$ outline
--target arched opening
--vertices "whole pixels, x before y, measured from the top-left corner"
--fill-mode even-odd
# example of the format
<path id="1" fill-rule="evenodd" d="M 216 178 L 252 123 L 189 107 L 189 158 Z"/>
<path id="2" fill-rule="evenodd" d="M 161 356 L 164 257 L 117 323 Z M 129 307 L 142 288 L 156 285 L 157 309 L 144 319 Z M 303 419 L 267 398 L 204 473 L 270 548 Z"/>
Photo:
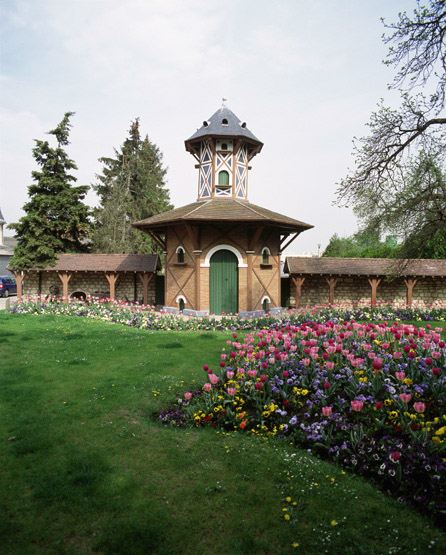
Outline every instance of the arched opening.
<path id="1" fill-rule="evenodd" d="M 180 298 L 179 301 L 179 307 L 180 311 L 183 311 L 185 307 L 185 302 L 183 298 Z"/>
<path id="2" fill-rule="evenodd" d="M 70 296 L 71 299 L 86 301 L 87 296 L 85 292 L 81 291 L 75 291 L 77 292 L 73 292 Z"/>
<path id="3" fill-rule="evenodd" d="M 185 258 L 184 256 L 185 252 L 183 247 L 179 246 L 176 251 L 177 257 L 177 263 L 181 264 L 185 262 Z"/>
<path id="4" fill-rule="evenodd" d="M 228 150 L 228 146 L 227 143 L 222 143 L 221 146 L 221 150 Z"/>
<path id="5" fill-rule="evenodd" d="M 264 312 L 268 313 L 270 308 L 270 301 L 269 297 L 265 296 L 262 300 L 262 308 Z"/>
<path id="6" fill-rule="evenodd" d="M 223 170 L 219 172 L 218 177 L 218 185 L 221 186 L 229 186 L 229 173 L 225 170 Z"/>
<path id="7" fill-rule="evenodd" d="M 209 285 L 210 295 L 210 312 L 213 314 L 235 314 L 238 310 L 238 261 L 236 255 L 229 250 L 222 249 L 215 252 L 210 259 L 210 281 Z"/>
<path id="8" fill-rule="evenodd" d="M 223 120 L 222 118 L 222 125 L 228 125 L 228 121 L 225 117 Z"/>
<path id="9" fill-rule="evenodd" d="M 269 250 L 266 246 L 262 251 L 262 264 L 269 264 L 270 251 Z"/>

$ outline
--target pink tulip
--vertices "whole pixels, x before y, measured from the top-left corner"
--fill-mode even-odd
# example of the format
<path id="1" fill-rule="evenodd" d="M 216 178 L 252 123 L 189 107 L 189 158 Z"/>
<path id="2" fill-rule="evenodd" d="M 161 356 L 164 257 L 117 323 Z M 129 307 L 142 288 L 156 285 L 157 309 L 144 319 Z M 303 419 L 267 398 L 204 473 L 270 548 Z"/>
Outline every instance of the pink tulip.
<path id="1" fill-rule="evenodd" d="M 439 359 L 441 357 L 441 353 L 440 352 L 432 351 L 431 356 L 435 359 Z"/>
<path id="2" fill-rule="evenodd" d="M 310 362 L 310 359 L 306 358 L 304 358 L 303 357 L 302 362 L 304 365 L 305 366 L 309 366 Z"/>
<path id="3" fill-rule="evenodd" d="M 402 353 L 397 351 L 393 353 L 393 358 L 396 359 L 400 359 L 402 355 Z"/>
<path id="4" fill-rule="evenodd" d="M 415 402 L 413 406 L 415 411 L 418 413 L 424 413 L 426 408 L 426 407 L 425 403 L 421 402 Z"/>
<path id="5" fill-rule="evenodd" d="M 331 416 L 332 412 L 332 407 L 328 406 L 324 406 L 326 407 L 322 407 L 322 411 L 323 415 L 328 417 Z"/>
<path id="6" fill-rule="evenodd" d="M 190 392 L 186 392 L 184 396 L 186 400 L 190 400 L 192 397 L 192 393 Z"/>
<path id="7" fill-rule="evenodd" d="M 327 370 L 332 370 L 334 369 L 335 363 L 331 361 L 328 361 L 327 360 L 326 365 Z"/>
<path id="8" fill-rule="evenodd" d="M 358 400 L 354 400 L 356 401 L 351 401 L 351 406 L 352 410 L 358 412 L 362 410 L 363 406 L 363 402 Z"/>
<path id="9" fill-rule="evenodd" d="M 395 462 L 399 461 L 400 457 L 401 457 L 401 453 L 399 452 L 392 452 L 390 455 L 391 459 Z"/>
<path id="10" fill-rule="evenodd" d="M 230 387 L 228 388 L 227 389 L 227 393 L 232 396 L 233 394 L 234 396 L 236 392 L 236 388 Z"/>
<path id="11" fill-rule="evenodd" d="M 208 392 L 211 391 L 212 387 L 211 383 L 205 383 L 203 387 L 204 390 Z"/>
<path id="12" fill-rule="evenodd" d="M 226 374 L 227 377 L 230 381 L 234 376 L 234 372 L 232 371 L 227 371 Z"/>
<path id="13" fill-rule="evenodd" d="M 412 396 L 411 394 L 407 394 L 404 393 L 400 394 L 400 396 L 401 400 L 405 403 L 407 403 L 411 400 Z"/>
<path id="14" fill-rule="evenodd" d="M 248 375 L 253 378 L 257 375 L 257 370 L 253 369 L 251 369 L 248 371 Z"/>
<path id="15" fill-rule="evenodd" d="M 219 377 L 214 374 L 209 374 L 209 378 L 210 382 L 214 385 L 218 383 L 219 379 Z"/>
<path id="16" fill-rule="evenodd" d="M 403 372 L 395 372 L 395 376 L 398 380 L 403 381 L 405 378 L 405 373 Z"/>

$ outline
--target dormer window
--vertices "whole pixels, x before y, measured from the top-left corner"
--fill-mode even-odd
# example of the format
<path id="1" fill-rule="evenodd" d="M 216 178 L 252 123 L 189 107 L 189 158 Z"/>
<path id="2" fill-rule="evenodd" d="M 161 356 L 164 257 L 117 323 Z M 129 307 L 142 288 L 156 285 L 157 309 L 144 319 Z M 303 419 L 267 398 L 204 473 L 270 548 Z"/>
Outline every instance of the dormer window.
<path id="1" fill-rule="evenodd" d="M 223 120 L 222 118 L 222 125 L 226 126 L 228 125 L 228 121 L 225 117 Z"/>
<path id="2" fill-rule="evenodd" d="M 184 248 L 180 246 L 181 247 L 178 247 L 176 251 L 177 257 L 177 263 L 180 264 L 184 264 L 185 260 L 185 256 L 184 258 L 185 253 Z"/>
<path id="3" fill-rule="evenodd" d="M 228 150 L 228 146 L 227 143 L 222 143 L 221 146 L 221 150 Z"/>

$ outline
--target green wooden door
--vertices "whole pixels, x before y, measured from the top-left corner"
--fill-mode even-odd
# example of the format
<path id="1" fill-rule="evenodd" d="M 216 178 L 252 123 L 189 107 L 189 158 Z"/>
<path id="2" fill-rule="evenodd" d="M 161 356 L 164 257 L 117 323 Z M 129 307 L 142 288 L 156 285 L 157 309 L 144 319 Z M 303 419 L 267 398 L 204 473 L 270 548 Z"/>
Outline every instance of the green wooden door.
<path id="1" fill-rule="evenodd" d="M 210 258 L 210 312 L 214 314 L 229 313 L 236 313 L 238 310 L 238 261 L 236 256 L 231 252 L 227 250 L 219 250 Z"/>

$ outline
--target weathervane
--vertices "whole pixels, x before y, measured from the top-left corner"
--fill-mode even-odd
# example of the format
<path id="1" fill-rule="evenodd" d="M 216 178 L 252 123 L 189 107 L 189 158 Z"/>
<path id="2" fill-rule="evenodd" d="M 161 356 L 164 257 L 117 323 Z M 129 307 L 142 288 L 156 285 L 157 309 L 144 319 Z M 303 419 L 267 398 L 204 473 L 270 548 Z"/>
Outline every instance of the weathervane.
<path id="1" fill-rule="evenodd" d="M 226 104 L 227 98 L 223 97 L 222 100 L 222 108 L 226 108 Z"/>

